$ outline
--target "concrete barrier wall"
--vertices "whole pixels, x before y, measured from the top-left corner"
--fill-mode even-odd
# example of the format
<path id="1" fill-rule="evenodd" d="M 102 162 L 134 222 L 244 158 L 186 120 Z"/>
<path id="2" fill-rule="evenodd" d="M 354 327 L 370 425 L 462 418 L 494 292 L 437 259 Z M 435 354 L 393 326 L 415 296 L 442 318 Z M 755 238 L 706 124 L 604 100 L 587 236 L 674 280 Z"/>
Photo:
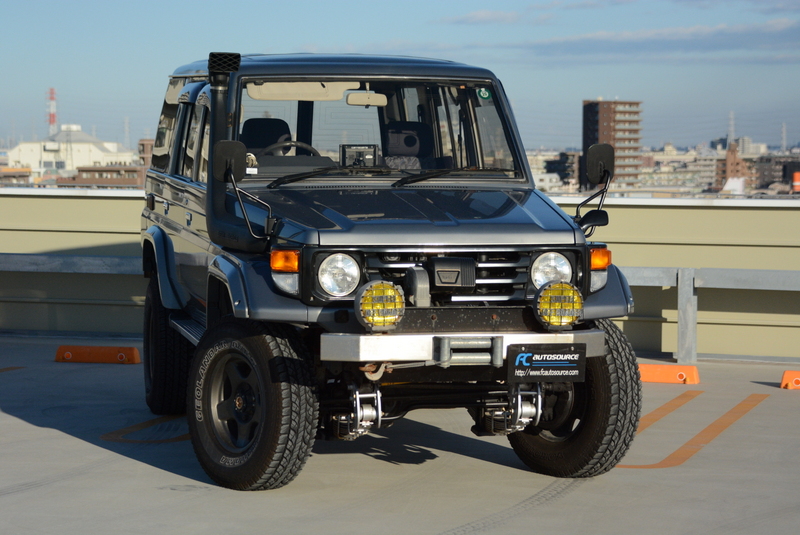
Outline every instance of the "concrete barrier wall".
<path id="1" fill-rule="evenodd" d="M 610 216 L 610 226 L 598 229 L 592 239 L 609 243 L 615 264 L 625 267 L 719 268 L 795 270 L 800 263 L 800 234 L 798 230 L 800 201 L 746 200 L 638 199 L 608 199 L 605 206 Z M 144 202 L 142 191 L 75 190 L 69 191 L 0 189 L 0 253 L 139 257 L 139 216 Z M 145 279 L 137 275 L 113 275 L 98 273 L 58 273 L 30 272 L 20 271 L 0 271 L 0 330 L 75 331 L 140 334 Z M 800 297 L 797 292 L 698 288 L 697 351 L 702 354 L 756 355 L 800 358 Z M 677 343 L 677 289 L 673 287 L 634 287 L 636 313 L 619 321 L 637 349 L 658 352 L 675 352 Z M 568 213 L 573 214 L 580 197 L 553 197 Z"/>
<path id="2" fill-rule="evenodd" d="M 800 264 L 800 200 L 668 199 L 615 198 L 606 200 L 610 221 L 609 226 L 598 229 L 592 239 L 609 243 L 614 263 L 621 266 L 771 270 L 794 271 Z M 697 351 L 701 354 L 746 355 L 800 357 L 800 296 L 798 292 L 739 290 L 698 288 Z M 620 322 L 636 349 L 674 353 L 677 349 L 677 287 L 634 287 L 635 315 Z M 571 215 L 575 212 L 577 198 L 556 196 L 555 201 Z"/>
<path id="3" fill-rule="evenodd" d="M 19 189 L 0 189 L 0 253 L 97 257 L 114 256 L 140 258 L 140 214 L 145 201 L 143 191 Z M 144 296 L 147 281 L 141 275 L 84 273 L 63 273 L 48 271 L 29 272 L 17 261 L 14 268 L 20 271 L 0 271 L 0 331 L 43 331 L 96 332 L 140 335 L 142 331 Z"/>

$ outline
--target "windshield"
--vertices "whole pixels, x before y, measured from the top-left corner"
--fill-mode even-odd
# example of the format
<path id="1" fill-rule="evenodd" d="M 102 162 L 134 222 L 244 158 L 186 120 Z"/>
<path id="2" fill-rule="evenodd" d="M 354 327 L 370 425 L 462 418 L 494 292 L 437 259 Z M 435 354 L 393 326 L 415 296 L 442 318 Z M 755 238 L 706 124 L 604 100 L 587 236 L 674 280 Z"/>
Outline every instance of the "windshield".
<path id="1" fill-rule="evenodd" d="M 500 115 L 492 86 L 486 83 L 460 82 L 452 83 L 374 80 L 298 81 L 279 82 L 249 79 L 244 82 L 241 93 L 238 137 L 248 149 L 248 177 L 272 178 L 285 177 L 281 184 L 297 179 L 358 176 L 361 181 L 364 175 L 385 177 L 397 185 L 439 178 L 521 179 L 523 175 L 510 144 L 508 128 Z M 419 177 L 415 180 L 398 180 L 410 176 Z"/>

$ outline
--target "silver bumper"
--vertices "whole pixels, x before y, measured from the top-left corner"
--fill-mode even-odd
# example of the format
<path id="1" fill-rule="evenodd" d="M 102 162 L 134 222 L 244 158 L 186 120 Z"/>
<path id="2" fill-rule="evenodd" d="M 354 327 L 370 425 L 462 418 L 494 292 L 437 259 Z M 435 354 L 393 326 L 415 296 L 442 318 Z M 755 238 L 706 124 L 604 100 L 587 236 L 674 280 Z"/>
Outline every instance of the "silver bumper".
<path id="1" fill-rule="evenodd" d="M 474 364 L 479 365 L 491 364 L 499 367 L 506 354 L 508 346 L 514 344 L 586 344 L 586 357 L 601 356 L 605 354 L 605 333 L 601 330 L 587 330 L 583 331 L 551 333 L 458 333 L 436 334 L 404 334 L 394 335 L 390 333 L 365 335 L 349 334 L 322 334 L 321 339 L 321 361 L 361 362 L 389 362 L 428 361 L 458 365 Z"/>

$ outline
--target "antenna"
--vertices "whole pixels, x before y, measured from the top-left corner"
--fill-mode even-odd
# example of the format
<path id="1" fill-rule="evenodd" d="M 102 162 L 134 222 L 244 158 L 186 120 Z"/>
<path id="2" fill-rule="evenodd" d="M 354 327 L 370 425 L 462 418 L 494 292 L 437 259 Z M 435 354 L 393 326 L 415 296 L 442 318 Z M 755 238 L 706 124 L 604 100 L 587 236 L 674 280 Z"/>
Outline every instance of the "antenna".
<path id="1" fill-rule="evenodd" d="M 735 124 L 734 111 L 729 111 L 729 121 L 727 139 L 728 146 L 735 141 Z"/>
<path id="2" fill-rule="evenodd" d="M 47 111 L 49 130 L 49 136 L 55 136 L 58 132 L 56 108 L 56 94 L 54 88 L 50 88 L 47 94 Z"/>

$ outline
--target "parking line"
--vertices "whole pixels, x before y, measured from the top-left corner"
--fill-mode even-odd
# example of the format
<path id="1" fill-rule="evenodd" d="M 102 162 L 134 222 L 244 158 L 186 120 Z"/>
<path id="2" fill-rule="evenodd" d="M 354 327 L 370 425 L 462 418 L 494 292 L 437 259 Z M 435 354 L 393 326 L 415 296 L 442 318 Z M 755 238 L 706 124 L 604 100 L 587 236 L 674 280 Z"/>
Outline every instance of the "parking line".
<path id="1" fill-rule="evenodd" d="M 697 453 L 725 430 L 769 396 L 768 394 L 752 394 L 732 409 L 712 423 L 674 452 L 658 463 L 647 465 L 618 465 L 619 468 L 656 469 L 674 467 L 680 465 Z"/>
<path id="2" fill-rule="evenodd" d="M 646 415 L 640 418 L 639 425 L 637 429 L 637 434 L 640 433 L 648 427 L 703 393 L 703 391 L 695 390 L 690 390 L 685 392 Z"/>
<path id="3" fill-rule="evenodd" d="M 138 440 L 123 438 L 127 435 L 143 429 L 184 417 L 183 415 L 173 415 L 169 416 L 165 416 L 153 419 L 102 435 L 100 439 L 105 441 L 123 443 L 170 443 L 184 441 L 190 439 L 190 435 L 186 434 L 167 439 L 151 440 Z"/>

